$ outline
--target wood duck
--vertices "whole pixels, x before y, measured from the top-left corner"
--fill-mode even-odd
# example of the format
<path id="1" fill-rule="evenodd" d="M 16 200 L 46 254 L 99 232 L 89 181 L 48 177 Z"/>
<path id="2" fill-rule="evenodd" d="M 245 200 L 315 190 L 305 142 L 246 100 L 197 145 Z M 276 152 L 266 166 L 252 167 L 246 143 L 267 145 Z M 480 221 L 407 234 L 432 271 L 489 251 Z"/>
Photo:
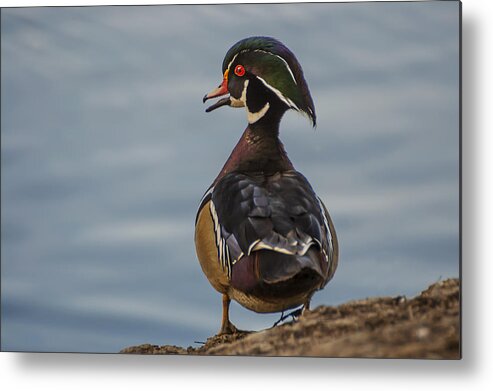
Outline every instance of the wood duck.
<path id="1" fill-rule="evenodd" d="M 204 96 L 203 101 L 227 95 L 205 110 L 209 112 L 222 106 L 246 107 L 248 126 L 219 174 L 202 198 L 196 217 L 195 230 L 196 251 L 202 269 L 212 286 L 222 294 L 223 312 L 220 334 L 234 333 L 238 329 L 229 321 L 229 307 L 231 298 L 248 309 L 261 313 L 279 312 L 303 306 L 303 311 L 308 310 L 311 298 L 315 291 L 323 288 L 334 275 L 338 262 L 338 242 L 332 221 L 326 208 L 305 177 L 294 169 L 279 138 L 280 121 L 285 111 L 292 109 L 307 116 L 315 128 L 316 122 L 315 108 L 299 62 L 291 51 L 278 40 L 268 37 L 251 37 L 239 41 L 228 50 L 222 65 L 223 80 L 219 87 Z"/>

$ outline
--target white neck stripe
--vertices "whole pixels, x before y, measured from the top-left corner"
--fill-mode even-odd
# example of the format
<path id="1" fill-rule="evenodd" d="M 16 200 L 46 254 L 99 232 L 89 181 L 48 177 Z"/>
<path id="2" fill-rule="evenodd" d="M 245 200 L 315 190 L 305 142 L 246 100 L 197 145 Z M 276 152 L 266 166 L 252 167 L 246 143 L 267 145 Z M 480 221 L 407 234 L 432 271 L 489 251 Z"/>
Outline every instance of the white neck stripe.
<path id="1" fill-rule="evenodd" d="M 263 108 L 259 111 L 255 113 L 251 113 L 248 109 L 248 106 L 246 106 L 247 110 L 247 116 L 249 124 L 252 124 L 256 122 L 262 118 L 267 112 L 270 106 L 269 102 L 267 102 Z"/>

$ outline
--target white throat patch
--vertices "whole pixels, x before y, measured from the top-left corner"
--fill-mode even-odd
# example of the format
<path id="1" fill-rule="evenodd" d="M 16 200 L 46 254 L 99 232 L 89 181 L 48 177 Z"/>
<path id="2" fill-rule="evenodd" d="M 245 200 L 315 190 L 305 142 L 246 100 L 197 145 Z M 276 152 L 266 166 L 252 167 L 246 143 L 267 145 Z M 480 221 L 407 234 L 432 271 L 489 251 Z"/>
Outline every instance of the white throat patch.
<path id="1" fill-rule="evenodd" d="M 266 103 L 262 109 L 257 112 L 250 112 L 247 103 L 247 97 L 246 99 L 248 84 L 249 86 L 249 79 L 245 80 L 241 96 L 239 99 L 232 97 L 230 97 L 232 107 L 245 107 L 247 111 L 247 118 L 249 123 L 252 124 L 256 122 L 262 118 L 266 114 L 270 107 L 269 101 Z"/>
<path id="2" fill-rule="evenodd" d="M 230 98 L 232 107 L 245 107 L 247 111 L 247 118 L 249 123 L 252 124 L 256 122 L 262 118 L 266 114 L 270 107 L 269 101 L 266 103 L 263 108 L 256 112 L 250 112 L 249 107 L 248 109 L 246 94 L 247 96 L 247 90 L 249 83 L 249 79 L 245 80 L 241 96 L 239 99 L 235 98 L 231 96 Z"/>
<path id="3" fill-rule="evenodd" d="M 247 106 L 246 105 L 247 112 L 248 123 L 252 124 L 256 122 L 264 116 L 268 110 L 270 106 L 269 102 L 267 102 L 263 108 L 257 112 L 255 113 L 253 113 L 249 111 Z"/>
<path id="4" fill-rule="evenodd" d="M 245 80 L 243 88 L 242 93 L 239 99 L 236 98 L 232 96 L 230 96 L 231 103 L 231 107 L 245 107 L 246 105 L 246 93 L 249 82 L 248 78 L 247 80 Z"/>

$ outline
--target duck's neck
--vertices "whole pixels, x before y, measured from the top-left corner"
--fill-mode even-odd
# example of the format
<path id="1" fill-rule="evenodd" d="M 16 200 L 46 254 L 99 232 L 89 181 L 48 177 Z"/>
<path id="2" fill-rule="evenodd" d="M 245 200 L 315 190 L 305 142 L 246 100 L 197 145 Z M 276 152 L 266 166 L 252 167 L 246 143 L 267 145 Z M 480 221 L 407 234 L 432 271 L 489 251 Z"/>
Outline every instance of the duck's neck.
<path id="1" fill-rule="evenodd" d="M 258 173 L 262 173 L 268 175 L 283 171 L 292 170 L 293 166 L 287 155 L 283 145 L 279 138 L 279 127 L 281 116 L 277 118 L 269 118 L 269 115 L 253 124 L 249 124 L 235 147 L 216 180 L 231 172 Z"/>

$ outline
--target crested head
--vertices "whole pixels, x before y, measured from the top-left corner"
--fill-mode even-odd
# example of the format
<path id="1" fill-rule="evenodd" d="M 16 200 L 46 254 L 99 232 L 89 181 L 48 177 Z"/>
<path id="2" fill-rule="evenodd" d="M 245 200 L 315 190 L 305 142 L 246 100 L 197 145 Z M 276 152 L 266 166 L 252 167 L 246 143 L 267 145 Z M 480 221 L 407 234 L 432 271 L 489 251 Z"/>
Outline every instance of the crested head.
<path id="1" fill-rule="evenodd" d="M 227 69 L 234 57 L 241 52 L 253 51 L 257 50 L 266 52 L 283 57 L 290 58 L 294 58 L 294 54 L 282 43 L 276 39 L 271 37 L 257 36 L 244 38 L 233 45 L 226 54 L 223 61 L 222 68 L 223 72 Z"/>
<path id="2" fill-rule="evenodd" d="M 247 107 L 249 123 L 254 123 L 264 117 L 269 110 L 276 110 L 283 112 L 289 109 L 293 109 L 307 116 L 315 127 L 316 121 L 315 108 L 301 66 L 293 53 L 282 43 L 276 39 L 269 37 L 251 37 L 239 41 L 229 49 L 223 61 L 222 69 L 223 75 L 223 83 L 219 88 L 204 97 L 204 101 L 210 98 L 224 95 L 229 92 L 231 96 L 222 99 L 207 110 L 210 111 L 220 106 L 227 105 L 234 107 Z"/>

